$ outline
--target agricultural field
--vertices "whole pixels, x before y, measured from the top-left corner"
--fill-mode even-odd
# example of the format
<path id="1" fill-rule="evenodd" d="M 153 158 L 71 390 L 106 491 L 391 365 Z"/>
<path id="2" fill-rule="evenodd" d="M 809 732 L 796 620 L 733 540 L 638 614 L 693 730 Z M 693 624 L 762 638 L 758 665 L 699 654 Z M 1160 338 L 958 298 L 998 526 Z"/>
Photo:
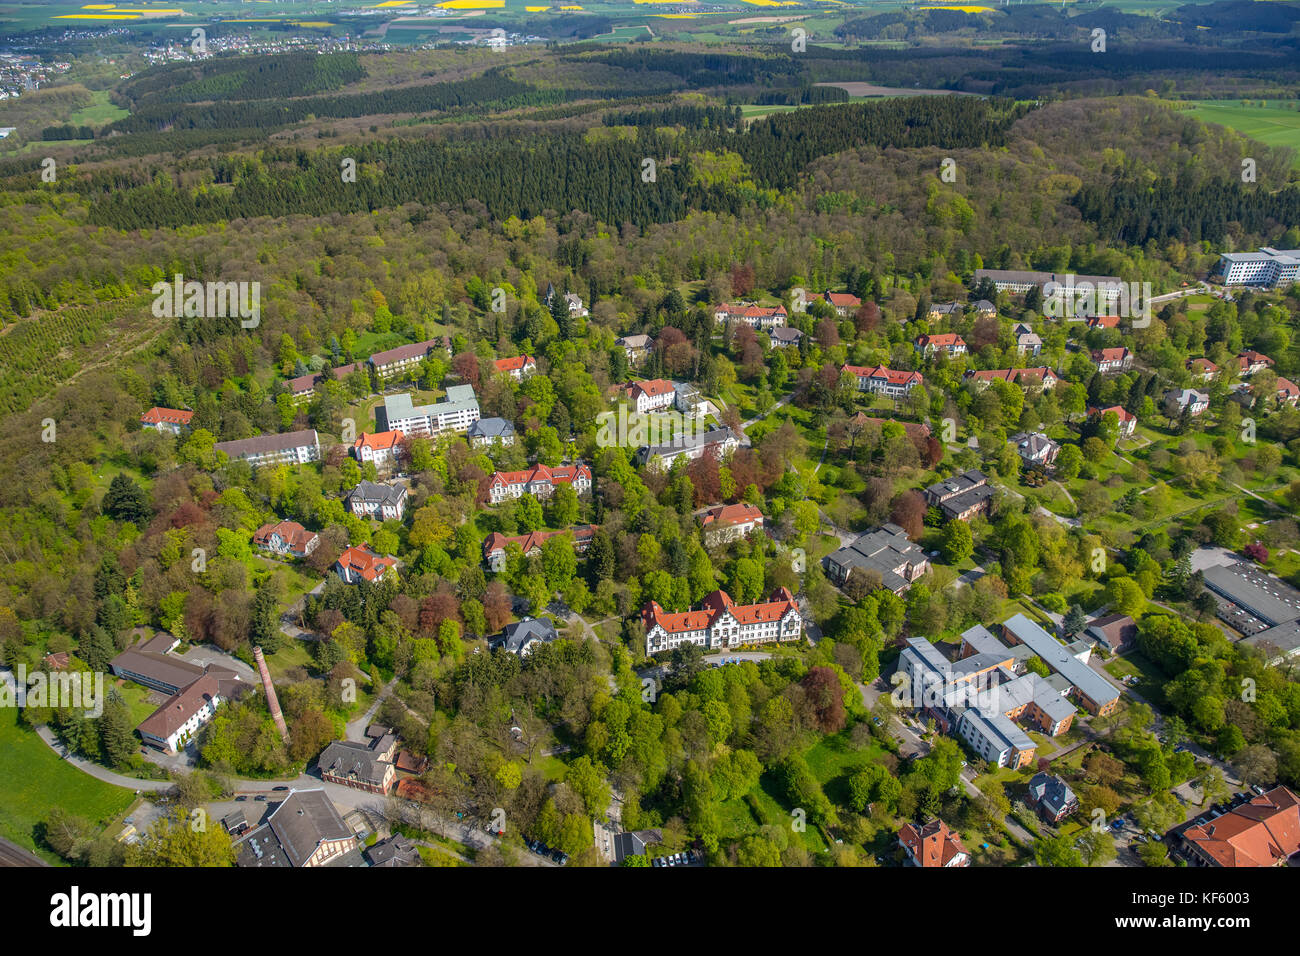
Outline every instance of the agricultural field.
<path id="1" fill-rule="evenodd" d="M 1300 100 L 1220 100 L 1216 101 L 1196 101 L 1189 111 L 1203 122 L 1222 125 L 1271 146 L 1284 147 L 1294 151 L 1292 162 L 1293 168 L 1300 169 Z"/>

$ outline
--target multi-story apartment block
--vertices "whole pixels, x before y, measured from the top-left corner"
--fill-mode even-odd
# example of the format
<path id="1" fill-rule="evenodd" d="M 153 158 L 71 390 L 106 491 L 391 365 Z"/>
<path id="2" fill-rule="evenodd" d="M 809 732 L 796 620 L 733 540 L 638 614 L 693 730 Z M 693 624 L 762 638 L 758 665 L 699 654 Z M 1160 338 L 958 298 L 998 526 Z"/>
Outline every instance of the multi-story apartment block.
<path id="1" fill-rule="evenodd" d="M 827 291 L 824 295 L 825 301 L 832 306 L 838 318 L 845 318 L 856 312 L 861 306 L 861 300 L 858 296 L 847 293 L 838 293 Z"/>
<path id="2" fill-rule="evenodd" d="M 225 453 L 230 460 L 243 460 L 254 466 L 285 464 L 301 464 L 320 459 L 319 439 L 315 430 L 303 430 L 279 434 L 268 434 L 246 439 L 215 443 L 214 449 Z"/>
<path id="3" fill-rule="evenodd" d="M 662 379 L 637 381 L 624 389 L 623 393 L 638 413 L 645 414 L 656 410 L 673 407 L 676 399 L 676 387 L 672 382 Z"/>
<path id="4" fill-rule="evenodd" d="M 432 339 L 417 343 L 405 345 L 371 355 L 368 361 L 380 378 L 385 379 L 413 374 L 424 360 L 436 349 L 446 350 L 443 339 Z"/>
<path id="5" fill-rule="evenodd" d="M 527 494 L 542 499 L 549 497 L 557 484 L 568 484 L 580 495 L 590 490 L 592 483 L 592 475 L 588 466 L 580 461 L 575 463 L 549 467 L 543 464 L 538 464 L 526 470 L 510 472 L 496 472 L 489 478 L 488 491 L 490 504 L 495 504 Z"/>
<path id="6" fill-rule="evenodd" d="M 447 388 L 445 401 L 415 407 L 410 393 L 386 396 L 383 406 L 376 408 L 377 427 L 382 431 L 402 431 L 407 437 L 433 437 L 444 431 L 464 432 L 480 418 L 479 404 L 471 385 L 454 385 Z"/>
<path id="7" fill-rule="evenodd" d="M 777 588 L 767 602 L 749 605 L 738 605 L 722 590 L 713 591 L 703 599 L 699 610 L 673 613 L 665 612 L 658 603 L 651 601 L 643 608 L 641 616 L 645 627 L 647 655 L 673 649 L 685 643 L 692 643 L 707 649 L 737 647 L 741 645 L 796 640 L 803 635 L 803 621 L 796 602 L 788 588 Z"/>
<path id="8" fill-rule="evenodd" d="M 988 477 L 983 473 L 973 469 L 927 487 L 923 493 L 928 506 L 940 508 L 946 519 L 967 521 L 976 515 L 988 512 L 994 495 L 994 488 L 988 484 Z"/>
<path id="9" fill-rule="evenodd" d="M 1262 247 L 1256 253 L 1224 253 L 1214 271 L 1214 275 L 1226 285 L 1243 285 L 1271 288 L 1295 282 L 1300 274 L 1300 249 L 1280 250 L 1269 247 Z"/>

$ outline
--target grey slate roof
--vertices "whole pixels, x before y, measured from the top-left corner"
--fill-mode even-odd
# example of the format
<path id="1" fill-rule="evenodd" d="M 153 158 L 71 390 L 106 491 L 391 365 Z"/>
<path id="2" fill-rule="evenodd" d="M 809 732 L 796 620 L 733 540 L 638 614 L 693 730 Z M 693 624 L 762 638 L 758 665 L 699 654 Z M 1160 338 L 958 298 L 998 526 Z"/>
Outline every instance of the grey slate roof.
<path id="1" fill-rule="evenodd" d="M 1097 705 L 1101 706 L 1119 697 L 1120 692 L 1104 678 L 1074 657 L 1051 635 L 1023 614 L 1018 613 L 1004 623 L 1004 628 L 1026 645 L 1053 670 L 1061 674 Z"/>
<path id="2" fill-rule="evenodd" d="M 550 620 L 545 618 L 531 618 L 506 625 L 502 633 L 488 641 L 491 649 L 501 648 L 518 656 L 528 643 L 534 640 L 546 642 L 555 640 L 558 636 L 554 626 Z"/>
<path id="3" fill-rule="evenodd" d="M 354 777 L 360 781 L 377 786 L 382 786 L 386 771 L 390 765 L 378 759 L 375 753 L 368 745 L 344 741 L 335 741 L 328 745 L 321 753 L 318 759 L 318 766 L 321 772 L 344 777 Z"/>
<path id="4" fill-rule="evenodd" d="M 850 544 L 835 551 L 826 559 L 844 567 L 865 570 L 874 570 L 881 574 L 883 585 L 891 590 L 896 590 L 908 582 L 893 570 L 905 561 L 912 565 L 925 560 L 924 550 L 909 540 L 903 529 L 891 523 L 887 523 L 879 528 L 862 535 Z"/>
<path id="5" fill-rule="evenodd" d="M 498 438 L 511 437 L 515 435 L 515 429 L 512 423 L 506 419 L 498 417 L 480 419 L 472 424 L 468 430 L 468 436 L 472 438 Z"/>
<path id="6" fill-rule="evenodd" d="M 405 488 L 399 485 L 390 485 L 363 480 L 347 494 L 348 499 L 396 506 L 406 493 Z"/>
<path id="7" fill-rule="evenodd" d="M 363 853 L 371 866 L 396 867 L 421 865 L 421 859 L 416 845 L 404 836 L 394 835 L 367 848 Z"/>
<path id="8" fill-rule="evenodd" d="M 340 840 L 352 837 L 353 833 L 345 824 L 323 789 L 292 790 L 289 797 L 280 804 L 266 821 L 287 855 L 291 866 L 300 866 L 326 840 Z"/>
<path id="9" fill-rule="evenodd" d="M 1063 779 L 1055 775 L 1040 771 L 1029 782 L 1029 795 L 1033 803 L 1045 805 L 1054 816 L 1072 804 L 1077 807 L 1077 799 Z"/>

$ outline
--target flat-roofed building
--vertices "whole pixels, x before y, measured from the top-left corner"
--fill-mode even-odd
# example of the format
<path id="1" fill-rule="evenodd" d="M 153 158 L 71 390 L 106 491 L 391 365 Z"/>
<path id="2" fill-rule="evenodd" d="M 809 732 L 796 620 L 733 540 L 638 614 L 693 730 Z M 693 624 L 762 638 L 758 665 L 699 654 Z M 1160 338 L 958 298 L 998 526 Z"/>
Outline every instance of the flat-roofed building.
<path id="1" fill-rule="evenodd" d="M 387 396 L 383 405 L 375 408 L 377 427 L 384 431 L 400 430 L 408 436 L 433 437 L 445 431 L 466 432 L 480 417 L 479 403 L 471 385 L 454 385 L 447 388 L 445 400 L 421 406 L 414 406 L 412 395 L 408 393 Z"/>

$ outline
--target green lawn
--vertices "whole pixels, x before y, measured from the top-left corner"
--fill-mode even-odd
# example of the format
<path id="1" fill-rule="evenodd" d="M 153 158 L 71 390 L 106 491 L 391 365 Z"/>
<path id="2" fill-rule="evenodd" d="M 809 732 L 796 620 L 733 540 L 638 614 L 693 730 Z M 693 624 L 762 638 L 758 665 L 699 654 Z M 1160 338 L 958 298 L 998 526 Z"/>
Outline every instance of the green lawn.
<path id="1" fill-rule="evenodd" d="M 1300 112 L 1295 101 L 1248 101 L 1250 105 L 1240 100 L 1217 100 L 1213 101 L 1196 101 L 1190 113 L 1204 122 L 1218 124 L 1269 145 L 1297 150 L 1291 162 L 1294 168 L 1300 168 Z"/>
<path id="2" fill-rule="evenodd" d="M 4 754 L 3 771 L 0 775 L 0 835 L 54 863 L 58 858 L 53 852 L 36 847 L 36 827 L 44 821 L 53 807 L 58 807 L 105 826 L 125 812 L 135 798 L 132 791 L 101 782 L 60 759 L 33 731 L 19 725 L 16 708 L 0 708 L 0 751 Z"/>

